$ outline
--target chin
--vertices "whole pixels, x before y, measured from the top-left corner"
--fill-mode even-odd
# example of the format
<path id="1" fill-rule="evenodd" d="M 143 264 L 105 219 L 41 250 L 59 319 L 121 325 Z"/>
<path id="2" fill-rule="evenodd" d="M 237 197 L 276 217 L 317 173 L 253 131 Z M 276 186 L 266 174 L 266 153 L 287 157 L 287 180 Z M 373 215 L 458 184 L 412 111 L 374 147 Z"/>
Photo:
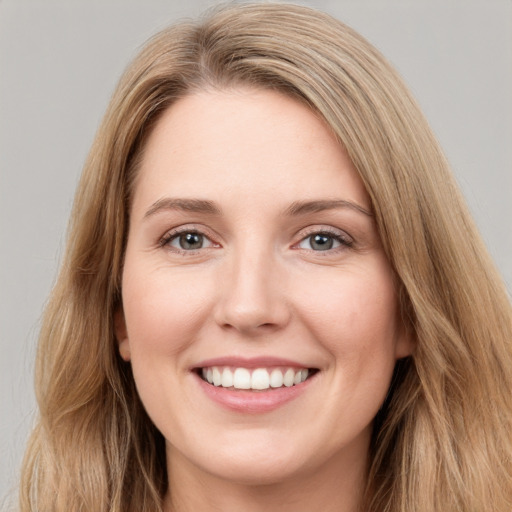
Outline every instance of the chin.
<path id="1" fill-rule="evenodd" d="M 223 480 L 242 485 L 252 486 L 263 485 L 268 486 L 282 483 L 291 480 L 308 471 L 297 461 L 287 460 L 273 456 L 246 458 L 241 460 L 228 457 L 229 461 L 225 463 L 216 464 L 215 467 L 204 468 L 212 474 Z"/>
<path id="2" fill-rule="evenodd" d="M 303 442 L 290 443 L 290 434 L 281 432 L 277 433 L 261 433 L 253 432 L 237 432 L 227 436 L 216 437 L 216 442 L 212 444 L 203 442 L 197 443 L 192 450 L 181 450 L 181 457 L 185 456 L 190 464 L 201 471 L 219 479 L 245 485 L 272 485 L 291 479 L 295 476 L 306 473 L 311 467 L 311 462 L 315 457 L 314 450 L 309 454 L 303 450 Z"/>

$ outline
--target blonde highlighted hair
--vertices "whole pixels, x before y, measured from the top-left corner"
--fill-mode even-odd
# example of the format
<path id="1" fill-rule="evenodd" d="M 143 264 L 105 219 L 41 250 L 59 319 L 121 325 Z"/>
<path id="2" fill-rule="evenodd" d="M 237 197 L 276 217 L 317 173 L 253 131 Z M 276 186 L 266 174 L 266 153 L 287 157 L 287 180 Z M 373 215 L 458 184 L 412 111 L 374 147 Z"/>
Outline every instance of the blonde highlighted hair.
<path id="1" fill-rule="evenodd" d="M 20 496 L 21 511 L 151 512 L 160 510 L 167 487 L 164 440 L 147 416 L 138 397 L 129 365 L 119 358 L 114 333 L 114 312 L 120 304 L 120 284 L 132 192 L 145 140 L 162 112 L 181 97 L 206 88 L 229 88 L 246 85 L 276 90 L 302 101 L 326 120 L 354 163 L 368 191 L 383 244 L 398 281 L 403 318 L 417 344 L 413 356 L 398 363 L 389 395 L 374 424 L 364 512 L 512 511 L 512 312 L 509 298 L 473 224 L 438 145 L 415 102 L 396 73 L 375 48 L 348 27 L 325 14 L 304 7 L 266 3 L 227 6 L 198 22 L 184 22 L 170 27 L 151 39 L 123 76 L 113 96 L 86 163 L 72 213 L 65 259 L 46 311 L 38 348 L 36 387 L 40 416 L 26 452 Z"/>

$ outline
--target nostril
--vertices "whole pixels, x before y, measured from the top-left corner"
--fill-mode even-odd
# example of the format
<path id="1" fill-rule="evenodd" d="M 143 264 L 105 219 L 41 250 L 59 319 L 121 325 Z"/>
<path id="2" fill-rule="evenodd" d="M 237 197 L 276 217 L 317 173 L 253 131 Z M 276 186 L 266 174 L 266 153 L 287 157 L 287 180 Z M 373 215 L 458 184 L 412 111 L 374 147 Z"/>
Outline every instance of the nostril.
<path id="1" fill-rule="evenodd" d="M 282 296 L 284 288 L 278 285 L 275 279 L 267 281 L 268 262 L 263 262 L 266 270 L 259 268 L 259 263 L 250 258 L 252 262 L 250 267 L 246 260 L 243 265 L 235 265 L 233 271 L 235 275 L 227 276 L 219 281 L 218 293 L 214 316 L 217 324 L 226 330 L 235 330 L 242 333 L 253 334 L 261 332 L 269 332 L 284 327 L 290 319 L 290 312 L 286 298 Z"/>
<path id="2" fill-rule="evenodd" d="M 237 331 L 244 334 L 255 335 L 266 333 L 276 330 L 280 328 L 280 324 L 272 322 L 265 322 L 261 323 L 256 320 L 251 321 L 250 319 L 246 318 L 238 318 L 236 319 L 232 318 L 228 321 L 223 322 L 221 326 L 224 330 L 229 331 Z"/>

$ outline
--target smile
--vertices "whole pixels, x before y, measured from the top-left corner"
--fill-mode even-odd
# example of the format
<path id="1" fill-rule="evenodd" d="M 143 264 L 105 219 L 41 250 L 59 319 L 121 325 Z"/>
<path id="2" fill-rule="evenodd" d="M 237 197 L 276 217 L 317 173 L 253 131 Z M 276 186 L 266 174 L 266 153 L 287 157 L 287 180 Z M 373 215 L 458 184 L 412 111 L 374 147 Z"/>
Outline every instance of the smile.
<path id="1" fill-rule="evenodd" d="M 225 409 L 238 413 L 247 414 L 258 414 L 270 412 L 298 399 L 314 386 L 318 376 L 321 372 L 319 368 L 309 367 L 302 362 L 270 356 L 265 356 L 249 358 L 227 356 L 204 360 L 190 369 L 205 396 Z"/>
<path id="2" fill-rule="evenodd" d="M 242 367 L 214 366 L 201 368 L 199 373 L 203 380 L 214 386 L 219 387 L 240 390 L 255 390 L 259 391 L 287 387 L 295 386 L 304 382 L 315 370 L 304 368 L 260 368 L 250 369 Z"/>

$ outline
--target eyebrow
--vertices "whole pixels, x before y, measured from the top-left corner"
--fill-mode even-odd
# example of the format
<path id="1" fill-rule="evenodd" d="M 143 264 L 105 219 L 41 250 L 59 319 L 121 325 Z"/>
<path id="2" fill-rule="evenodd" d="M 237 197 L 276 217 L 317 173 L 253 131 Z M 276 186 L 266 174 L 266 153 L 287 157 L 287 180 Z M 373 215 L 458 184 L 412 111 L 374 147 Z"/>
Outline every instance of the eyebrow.
<path id="1" fill-rule="evenodd" d="M 334 200 L 323 200 L 301 201 L 297 201 L 291 204 L 285 211 L 285 215 L 296 216 L 311 213 L 321 212 L 321 211 L 337 209 L 348 208 L 364 214 L 365 216 L 373 217 L 373 213 L 362 206 L 354 202 L 336 199 Z"/>
<path id="2" fill-rule="evenodd" d="M 157 213 L 164 211 L 174 210 L 217 215 L 220 215 L 221 211 L 212 201 L 200 199 L 168 198 L 162 198 L 153 203 L 149 209 L 145 213 L 144 218 L 150 217 Z"/>
<path id="3" fill-rule="evenodd" d="M 165 211 L 174 210 L 215 215 L 221 215 L 221 210 L 213 201 L 201 199 L 175 198 L 162 198 L 153 203 L 149 209 L 145 213 L 144 218 L 150 217 L 160 212 Z M 365 216 L 373 217 L 372 213 L 357 203 L 345 200 L 312 200 L 310 201 L 297 201 L 292 203 L 284 212 L 285 215 L 292 216 L 298 216 L 310 213 L 314 213 L 328 210 L 348 208 L 364 214 Z"/>

